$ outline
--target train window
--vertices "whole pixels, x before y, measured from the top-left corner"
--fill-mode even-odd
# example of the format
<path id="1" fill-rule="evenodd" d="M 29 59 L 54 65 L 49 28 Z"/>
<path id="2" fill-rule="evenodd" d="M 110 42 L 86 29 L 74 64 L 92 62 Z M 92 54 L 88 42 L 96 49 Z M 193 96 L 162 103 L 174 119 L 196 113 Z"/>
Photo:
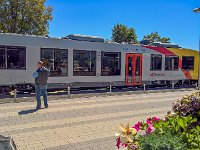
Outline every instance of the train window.
<path id="1" fill-rule="evenodd" d="M 7 47 L 7 68 L 10 69 L 25 69 L 26 62 L 25 61 L 26 56 L 25 52 L 25 48 L 23 47 Z"/>
<path id="2" fill-rule="evenodd" d="M 178 70 L 179 64 L 179 57 L 177 56 L 166 56 L 165 59 L 165 70 L 174 71 L 174 70 Z"/>
<path id="3" fill-rule="evenodd" d="M 120 75 L 121 71 L 121 53 L 119 52 L 102 52 L 101 65 L 101 75 L 104 76 Z"/>
<path id="4" fill-rule="evenodd" d="M 0 46 L 0 52 L 1 50 L 0 57 L 0 69 L 24 69 L 22 70 L 26 69 L 26 49 L 25 47 L 11 46 Z"/>
<path id="5" fill-rule="evenodd" d="M 162 70 L 162 55 L 160 55 L 152 54 L 151 57 L 151 66 L 150 70 L 153 71 L 158 71 Z"/>
<path id="6" fill-rule="evenodd" d="M 50 70 L 50 76 L 67 76 L 68 74 L 68 50 L 62 49 L 54 49 L 42 48 L 41 51 L 41 60 L 43 61 L 44 65 L 44 66 Z"/>
<path id="7" fill-rule="evenodd" d="M 96 51 L 92 51 L 78 50 L 74 50 L 74 68 L 73 72 L 74 76 L 96 76 Z"/>
<path id="8" fill-rule="evenodd" d="M 194 70 L 194 56 L 182 56 L 182 69 L 185 70 Z"/>
<path id="9" fill-rule="evenodd" d="M 5 65 L 5 48 L 4 47 L 0 47 L 0 69 L 2 69 L 6 68 Z"/>

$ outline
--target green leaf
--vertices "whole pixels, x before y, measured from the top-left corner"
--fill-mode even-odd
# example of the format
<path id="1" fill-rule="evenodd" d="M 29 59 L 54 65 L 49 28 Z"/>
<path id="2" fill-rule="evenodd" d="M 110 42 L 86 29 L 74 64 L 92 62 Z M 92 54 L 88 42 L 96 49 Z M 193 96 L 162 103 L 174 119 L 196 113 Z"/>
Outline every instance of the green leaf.
<path id="1" fill-rule="evenodd" d="M 138 43 L 137 36 L 135 32 L 134 28 L 129 28 L 126 26 L 122 24 L 118 24 L 114 26 L 112 30 L 112 41 L 119 43 L 126 42 L 131 43 L 129 42 Z"/>
<path id="2" fill-rule="evenodd" d="M 152 33 L 143 37 L 143 40 L 150 40 L 150 43 L 158 42 L 165 43 L 170 43 L 170 38 L 162 37 L 157 33 L 159 32 L 152 32 Z"/>
<path id="3" fill-rule="evenodd" d="M 45 6 L 45 4 L 46 0 L 12 0 L 12 2 L 9 1 L 11 0 L 1 0 L 0 3 L 0 30 L 1 30 L 6 33 L 8 32 L 11 33 L 25 34 L 42 35 L 48 35 L 49 23 L 52 19 L 52 7 Z"/>

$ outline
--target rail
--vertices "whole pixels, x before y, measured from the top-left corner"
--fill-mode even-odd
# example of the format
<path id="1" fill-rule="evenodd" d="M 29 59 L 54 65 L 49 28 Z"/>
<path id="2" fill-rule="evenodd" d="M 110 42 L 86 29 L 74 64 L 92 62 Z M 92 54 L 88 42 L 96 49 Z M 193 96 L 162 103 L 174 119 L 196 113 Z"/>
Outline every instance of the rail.
<path id="1" fill-rule="evenodd" d="M 60 90 L 56 89 L 54 90 L 48 91 L 48 95 L 67 95 L 68 98 L 74 97 L 76 95 L 84 95 L 93 94 L 100 95 L 111 94 L 109 95 L 120 93 L 132 93 L 130 92 L 137 93 L 145 93 L 163 91 L 171 91 L 171 92 L 179 90 L 188 89 L 194 89 L 198 90 L 199 89 L 197 84 L 190 86 L 175 86 L 175 84 L 173 82 L 171 85 L 167 86 L 149 86 L 144 84 L 143 86 L 131 87 L 116 87 L 112 85 L 102 88 L 96 88 L 90 89 L 92 88 L 86 89 L 77 89 L 69 87 L 68 87 L 65 89 Z M 9 98 L 13 98 L 15 103 L 16 101 L 17 103 L 17 99 L 23 97 L 32 97 L 36 94 L 35 93 L 19 91 L 16 90 L 18 89 L 15 89 L 8 94 L 0 94 L 0 99 Z"/>

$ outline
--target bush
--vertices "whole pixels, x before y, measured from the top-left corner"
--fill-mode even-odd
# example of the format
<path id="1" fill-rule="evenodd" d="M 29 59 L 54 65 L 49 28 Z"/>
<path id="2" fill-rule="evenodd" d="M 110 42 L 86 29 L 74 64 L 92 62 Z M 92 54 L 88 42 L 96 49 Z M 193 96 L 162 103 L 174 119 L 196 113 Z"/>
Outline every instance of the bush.
<path id="1" fill-rule="evenodd" d="M 120 127 L 120 133 L 115 134 L 118 136 L 116 145 L 118 148 L 123 147 L 127 147 L 128 150 L 177 150 L 181 149 L 182 150 L 200 150 L 200 93 L 198 92 L 189 96 L 185 96 L 181 99 L 175 102 L 172 107 L 175 113 L 168 112 L 164 119 L 160 119 L 156 117 L 149 118 L 145 121 L 139 122 L 131 127 L 129 125 Z"/>
<path id="2" fill-rule="evenodd" d="M 125 126 L 121 126 L 120 130 L 122 131 L 116 135 L 118 136 L 117 143 L 117 147 L 120 148 L 120 146 L 127 147 L 128 150 L 180 150 L 178 149 L 187 150 L 200 150 L 200 127 L 196 126 L 191 128 L 191 124 L 197 122 L 197 119 L 190 116 L 167 115 L 164 120 L 162 120 L 156 117 L 150 118 L 147 119 L 146 122 L 139 122 L 134 125 L 135 126 L 129 127 L 129 125 Z"/>
<path id="3" fill-rule="evenodd" d="M 184 132 L 182 133 L 182 137 L 184 142 L 187 143 L 187 150 L 199 150 L 200 148 L 200 127 L 198 126 L 197 126 L 194 128 L 187 131 L 189 132 Z"/>
<path id="4" fill-rule="evenodd" d="M 167 132 L 163 134 L 157 134 L 153 133 L 145 136 L 140 136 L 139 141 L 141 150 L 186 150 L 186 143 L 185 145 L 180 135 L 178 134 L 174 134 L 176 135 L 171 134 L 171 132 Z"/>
<path id="5" fill-rule="evenodd" d="M 162 120 L 154 123 L 154 127 L 156 132 L 161 133 L 169 131 L 173 132 L 171 133 L 187 132 L 190 130 L 190 127 L 192 123 L 196 123 L 197 121 L 197 119 L 195 118 L 190 117 L 192 116 L 183 117 L 185 116 L 171 116 L 169 117 L 165 120 L 166 121 Z"/>
<path id="6" fill-rule="evenodd" d="M 191 118 L 197 118 L 197 123 L 193 126 L 200 125 L 200 93 L 198 92 L 196 93 L 195 93 L 189 96 L 185 96 L 181 99 L 175 102 L 172 107 L 174 112 L 180 116 L 187 116 L 189 115 L 193 117 Z"/>
<path id="7" fill-rule="evenodd" d="M 196 123 L 197 121 L 197 119 L 190 116 L 171 116 L 167 118 L 168 119 L 164 121 L 162 120 L 158 122 L 155 122 L 154 125 L 155 130 L 154 133 L 160 135 L 158 134 L 165 133 L 169 133 L 169 131 L 173 135 L 179 134 L 182 141 L 186 144 L 187 150 L 200 150 L 200 127 L 198 126 L 191 128 L 191 124 Z"/>

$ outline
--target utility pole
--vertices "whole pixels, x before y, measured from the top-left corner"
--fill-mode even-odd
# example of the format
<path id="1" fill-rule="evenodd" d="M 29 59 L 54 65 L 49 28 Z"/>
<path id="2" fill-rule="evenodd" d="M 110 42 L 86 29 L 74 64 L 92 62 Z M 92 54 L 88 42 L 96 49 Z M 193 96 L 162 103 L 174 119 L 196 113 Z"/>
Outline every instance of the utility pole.
<path id="1" fill-rule="evenodd" d="M 199 35 L 199 57 L 198 70 L 198 88 L 200 91 L 200 33 Z M 200 7 L 196 7 L 198 8 L 193 9 L 193 12 L 198 13 L 200 13 Z"/>

